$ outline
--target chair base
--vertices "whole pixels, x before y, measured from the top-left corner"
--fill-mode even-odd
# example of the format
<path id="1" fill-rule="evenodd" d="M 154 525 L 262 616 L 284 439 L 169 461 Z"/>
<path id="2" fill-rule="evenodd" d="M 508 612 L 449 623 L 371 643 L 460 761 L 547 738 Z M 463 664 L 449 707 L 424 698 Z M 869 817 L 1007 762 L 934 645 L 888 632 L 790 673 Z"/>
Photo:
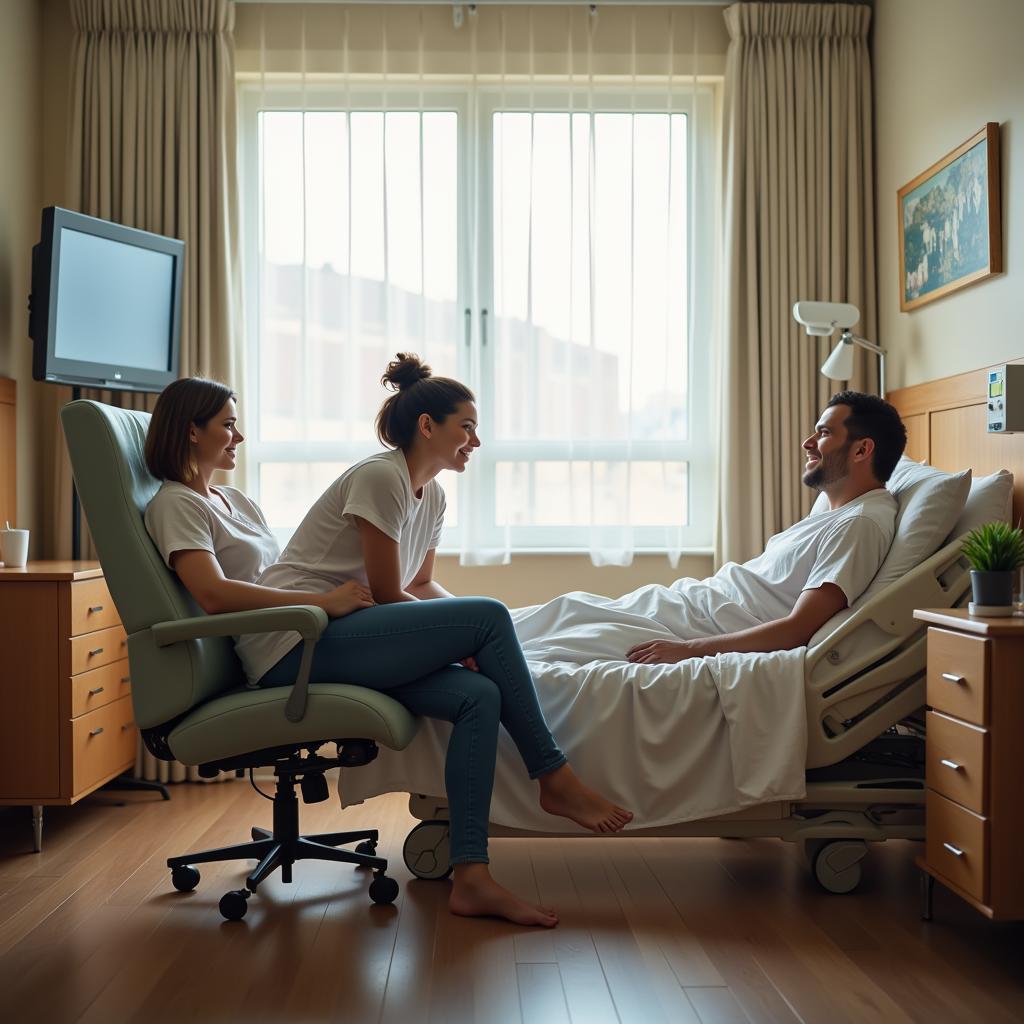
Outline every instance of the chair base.
<path id="1" fill-rule="evenodd" d="M 193 890 L 200 879 L 194 865 L 240 859 L 257 860 L 257 865 L 246 879 L 246 889 L 229 892 L 221 901 L 221 910 L 225 917 L 236 920 L 245 914 L 245 902 L 264 880 L 280 868 L 283 883 L 292 883 L 292 865 L 301 860 L 318 860 L 349 864 L 372 869 L 375 877 L 370 887 L 371 898 L 378 903 L 392 903 L 398 892 L 397 883 L 386 877 L 387 860 L 374 855 L 379 833 L 374 829 L 326 833 L 303 836 L 299 831 L 299 806 L 295 791 L 299 775 L 308 777 L 330 762 L 319 762 L 313 767 L 310 759 L 295 758 L 275 765 L 277 782 L 273 805 L 273 830 L 252 827 L 252 841 L 225 847 L 167 858 L 175 887 L 182 891 Z M 355 852 L 336 848 L 355 841 L 361 844 Z"/>

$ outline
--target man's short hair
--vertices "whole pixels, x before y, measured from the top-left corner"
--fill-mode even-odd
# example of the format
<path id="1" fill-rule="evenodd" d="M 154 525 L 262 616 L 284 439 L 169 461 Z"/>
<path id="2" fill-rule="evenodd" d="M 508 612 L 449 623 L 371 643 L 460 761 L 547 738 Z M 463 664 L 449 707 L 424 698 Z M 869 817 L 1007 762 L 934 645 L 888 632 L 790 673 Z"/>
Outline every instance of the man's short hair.
<path id="1" fill-rule="evenodd" d="M 844 405 L 851 409 L 844 423 L 849 440 L 872 439 L 875 446 L 872 459 L 872 469 L 876 479 L 883 483 L 889 479 L 905 449 L 907 437 L 906 429 L 898 412 L 892 405 L 880 397 L 851 390 L 844 390 L 832 396 L 828 403 L 828 407 Z"/>

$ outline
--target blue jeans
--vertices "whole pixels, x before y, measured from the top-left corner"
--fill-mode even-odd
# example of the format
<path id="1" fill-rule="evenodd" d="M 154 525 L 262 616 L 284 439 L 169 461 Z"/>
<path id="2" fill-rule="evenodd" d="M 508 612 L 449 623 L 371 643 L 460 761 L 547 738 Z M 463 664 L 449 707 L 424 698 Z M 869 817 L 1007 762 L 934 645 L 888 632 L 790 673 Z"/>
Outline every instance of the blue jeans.
<path id="1" fill-rule="evenodd" d="M 487 827 L 495 767 L 498 723 L 502 723 L 515 743 L 531 778 L 549 773 L 567 761 L 548 728 L 507 608 L 500 602 L 487 598 L 451 598 L 373 606 L 330 621 L 315 648 L 311 673 L 311 683 L 347 683 L 386 692 L 414 713 L 453 723 L 445 765 L 445 782 L 450 811 L 450 858 L 452 863 L 487 862 Z M 261 677 L 260 687 L 290 685 L 295 681 L 301 655 L 300 643 Z M 480 673 L 452 664 L 470 656 L 476 659 Z"/>

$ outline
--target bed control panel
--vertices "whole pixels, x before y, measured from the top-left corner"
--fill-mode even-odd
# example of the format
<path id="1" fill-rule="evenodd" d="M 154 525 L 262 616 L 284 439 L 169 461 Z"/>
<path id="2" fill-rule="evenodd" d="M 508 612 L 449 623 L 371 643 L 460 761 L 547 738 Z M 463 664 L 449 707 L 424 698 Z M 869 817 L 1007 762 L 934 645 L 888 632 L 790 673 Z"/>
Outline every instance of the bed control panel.
<path id="1" fill-rule="evenodd" d="M 994 368 L 987 373 L 987 432 L 1013 432 L 1024 431 L 1024 364 L 1009 364 Z"/>

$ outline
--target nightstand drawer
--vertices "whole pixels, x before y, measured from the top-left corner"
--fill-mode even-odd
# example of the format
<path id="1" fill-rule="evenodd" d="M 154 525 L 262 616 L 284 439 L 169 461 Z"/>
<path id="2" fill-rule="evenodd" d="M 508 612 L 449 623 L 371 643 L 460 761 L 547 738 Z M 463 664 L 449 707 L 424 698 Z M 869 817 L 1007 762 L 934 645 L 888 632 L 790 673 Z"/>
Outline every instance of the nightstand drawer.
<path id="1" fill-rule="evenodd" d="M 988 725 L 988 690 L 989 640 L 930 627 L 927 633 L 927 704 L 934 709 L 982 726 Z"/>
<path id="2" fill-rule="evenodd" d="M 981 815 L 987 814 L 987 755 L 988 733 L 982 729 L 929 710 L 926 715 L 927 729 L 926 754 L 926 779 L 929 788 Z"/>
<path id="3" fill-rule="evenodd" d="M 70 583 L 71 601 L 71 635 L 75 636 L 107 628 L 119 624 L 120 620 L 104 579 L 101 578 Z"/>
<path id="4" fill-rule="evenodd" d="M 93 669 L 127 657 L 126 633 L 123 627 L 117 626 L 71 638 L 71 671 L 73 675 Z"/>
<path id="5" fill-rule="evenodd" d="M 981 902 L 987 899 L 987 820 L 932 791 L 926 793 L 926 858 L 931 868 Z"/>
<path id="6" fill-rule="evenodd" d="M 135 759 L 137 737 L 130 697 L 126 697 L 72 720 L 74 780 L 73 787 L 76 794 L 117 771 L 130 767 Z"/>
<path id="7" fill-rule="evenodd" d="M 72 717 L 75 718 L 117 700 L 130 694 L 129 662 L 126 658 L 105 666 L 72 676 L 70 682 L 72 690 Z"/>

